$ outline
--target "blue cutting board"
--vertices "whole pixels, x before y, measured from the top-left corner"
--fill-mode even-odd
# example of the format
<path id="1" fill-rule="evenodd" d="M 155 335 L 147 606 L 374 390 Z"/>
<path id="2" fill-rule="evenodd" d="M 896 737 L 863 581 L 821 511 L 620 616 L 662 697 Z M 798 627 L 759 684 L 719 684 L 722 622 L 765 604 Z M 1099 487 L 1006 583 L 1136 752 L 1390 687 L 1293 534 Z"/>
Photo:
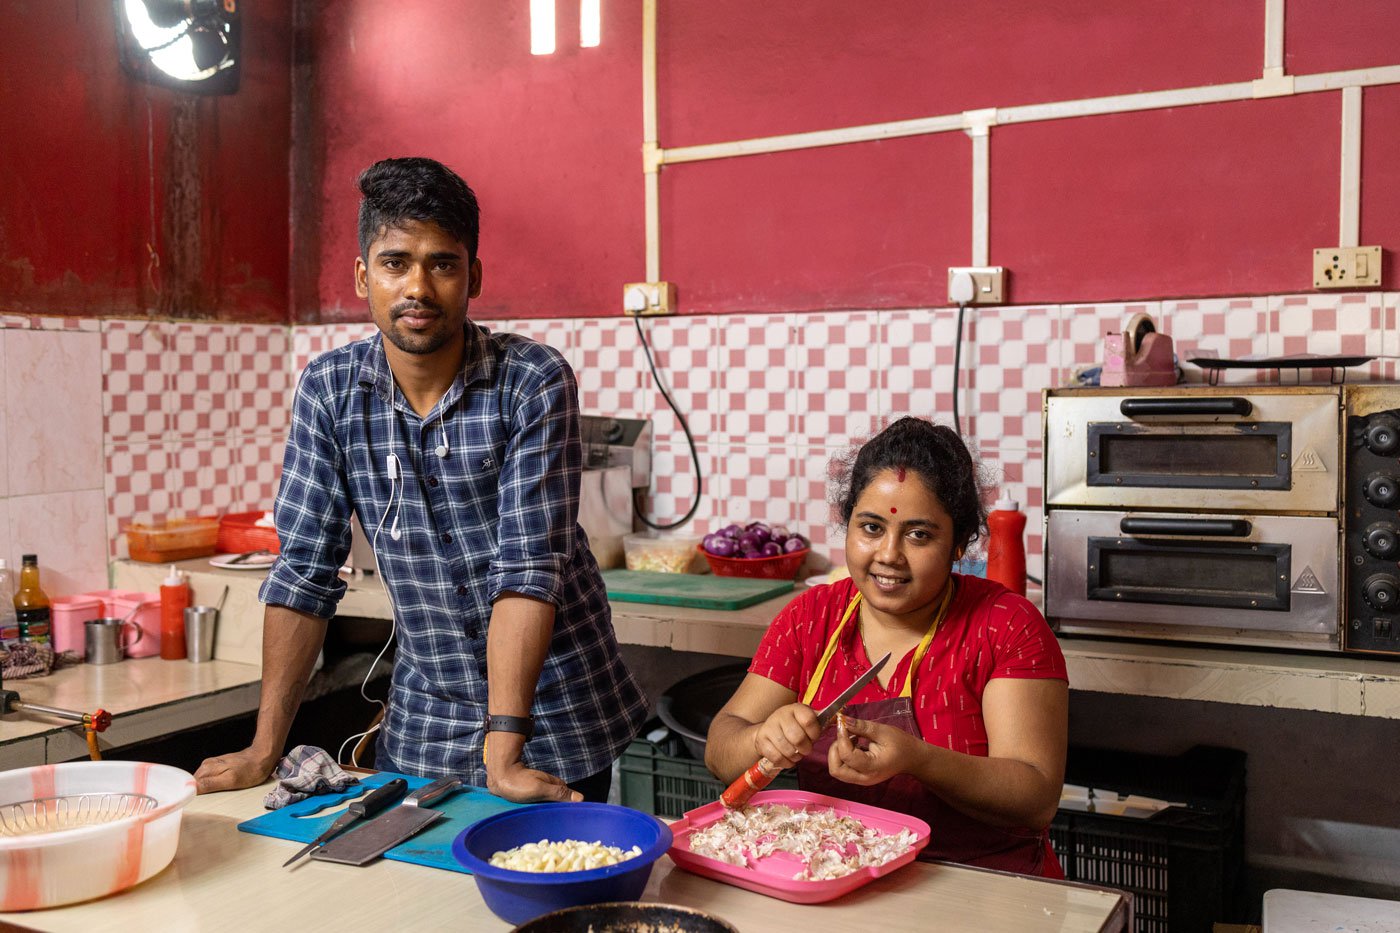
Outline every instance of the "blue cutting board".
<path id="1" fill-rule="evenodd" d="M 415 836 L 388 851 L 384 858 L 464 873 L 471 873 L 458 863 L 451 852 L 452 843 L 461 831 L 485 817 L 524 805 L 507 801 L 477 787 L 464 787 L 434 807 L 445 815 Z M 344 810 L 343 805 L 396 777 L 405 777 L 410 792 L 429 783 L 427 779 L 385 772 L 362 777 L 360 783 L 339 794 L 320 794 L 240 823 L 238 830 L 306 844 L 319 837 Z M 357 826 L 346 831 L 355 833 Z"/>

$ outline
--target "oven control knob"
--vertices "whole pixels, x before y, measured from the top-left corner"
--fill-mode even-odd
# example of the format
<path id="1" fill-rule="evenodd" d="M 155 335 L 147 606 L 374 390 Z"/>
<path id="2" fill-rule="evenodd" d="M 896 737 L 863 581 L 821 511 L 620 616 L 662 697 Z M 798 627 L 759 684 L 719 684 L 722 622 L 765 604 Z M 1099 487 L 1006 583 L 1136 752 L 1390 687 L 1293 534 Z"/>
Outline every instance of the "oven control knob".
<path id="1" fill-rule="evenodd" d="M 1373 575 L 1365 580 L 1362 587 L 1362 595 L 1366 602 L 1378 611 L 1386 612 L 1394 609 L 1400 605 L 1400 582 L 1393 575 L 1381 573 Z"/>
<path id="2" fill-rule="evenodd" d="M 1363 493 L 1366 499 L 1377 507 L 1389 509 L 1400 505 L 1400 485 L 1394 477 L 1384 473 L 1373 473 L 1365 479 L 1363 486 Z"/>
<path id="3" fill-rule="evenodd" d="M 1400 537 L 1394 524 L 1387 522 L 1377 522 L 1366 528 L 1362 535 L 1362 540 L 1365 550 L 1376 558 L 1383 560 L 1391 560 L 1400 556 Z"/>
<path id="4" fill-rule="evenodd" d="M 1363 440 L 1367 449 L 1380 456 L 1391 456 L 1400 450 L 1400 421 L 1387 415 L 1379 415 L 1372 418 L 1369 424 L 1363 429 Z"/>

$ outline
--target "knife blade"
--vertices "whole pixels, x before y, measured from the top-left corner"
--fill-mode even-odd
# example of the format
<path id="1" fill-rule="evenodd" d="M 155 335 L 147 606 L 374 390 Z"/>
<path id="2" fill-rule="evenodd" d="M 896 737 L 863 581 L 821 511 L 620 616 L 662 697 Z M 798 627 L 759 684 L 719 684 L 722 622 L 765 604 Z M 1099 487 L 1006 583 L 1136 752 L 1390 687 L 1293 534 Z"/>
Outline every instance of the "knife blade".
<path id="1" fill-rule="evenodd" d="M 728 809 L 736 809 L 745 805 L 754 793 L 768 786 L 775 777 L 784 770 L 763 756 L 721 794 L 721 801 Z M 886 653 L 834 700 L 817 713 L 818 724 L 823 727 L 875 677 L 891 658 L 891 653 Z"/>
<path id="2" fill-rule="evenodd" d="M 311 854 L 314 860 L 356 865 L 364 865 L 413 836 L 432 823 L 444 817 L 443 811 L 429 808 L 431 804 L 445 797 L 462 786 L 462 780 L 454 778 L 444 778 L 433 782 L 413 792 L 398 806 L 365 825 L 338 837 Z"/>
<path id="3" fill-rule="evenodd" d="M 395 778 L 376 788 L 364 797 L 353 802 L 347 807 L 346 812 L 336 819 L 328 829 L 285 862 L 282 867 L 287 867 L 311 851 L 323 845 L 357 821 L 375 815 L 402 797 L 407 789 L 407 781 L 403 778 Z"/>

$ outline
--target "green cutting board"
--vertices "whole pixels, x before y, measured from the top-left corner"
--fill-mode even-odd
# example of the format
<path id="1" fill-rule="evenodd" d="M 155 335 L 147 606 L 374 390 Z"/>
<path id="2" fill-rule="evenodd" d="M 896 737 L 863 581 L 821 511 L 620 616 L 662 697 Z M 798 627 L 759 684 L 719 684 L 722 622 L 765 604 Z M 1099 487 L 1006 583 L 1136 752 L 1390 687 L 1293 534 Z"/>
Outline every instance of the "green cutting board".
<path id="1" fill-rule="evenodd" d="M 609 598 L 616 601 L 647 603 L 724 610 L 735 610 L 751 606 L 793 590 L 794 581 L 744 578 L 617 569 L 602 572 Z"/>

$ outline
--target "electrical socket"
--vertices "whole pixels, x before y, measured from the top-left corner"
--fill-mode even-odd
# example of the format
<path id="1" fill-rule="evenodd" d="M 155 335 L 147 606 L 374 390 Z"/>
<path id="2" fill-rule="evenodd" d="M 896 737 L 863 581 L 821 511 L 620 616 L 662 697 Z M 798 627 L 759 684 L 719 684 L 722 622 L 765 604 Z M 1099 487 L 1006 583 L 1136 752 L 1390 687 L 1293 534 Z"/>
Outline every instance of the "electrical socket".
<path id="1" fill-rule="evenodd" d="M 1317 248 L 1313 252 L 1313 275 L 1314 287 L 1320 289 L 1331 289 L 1377 287 L 1381 286 L 1381 272 L 1382 252 L 1381 247 L 1354 247 Z"/>
<path id="2" fill-rule="evenodd" d="M 948 267 L 949 304 L 958 304 L 957 299 L 953 297 L 952 287 L 955 276 L 959 273 L 966 273 L 972 276 L 974 284 L 973 298 L 967 303 L 975 305 L 984 305 L 1003 304 L 1007 298 L 1005 289 L 1006 269 L 998 265 L 990 267 Z"/>
<path id="3" fill-rule="evenodd" d="M 624 284 L 623 307 L 624 313 L 629 316 L 662 316 L 676 313 L 677 307 L 675 284 L 667 282 L 644 282 Z"/>

